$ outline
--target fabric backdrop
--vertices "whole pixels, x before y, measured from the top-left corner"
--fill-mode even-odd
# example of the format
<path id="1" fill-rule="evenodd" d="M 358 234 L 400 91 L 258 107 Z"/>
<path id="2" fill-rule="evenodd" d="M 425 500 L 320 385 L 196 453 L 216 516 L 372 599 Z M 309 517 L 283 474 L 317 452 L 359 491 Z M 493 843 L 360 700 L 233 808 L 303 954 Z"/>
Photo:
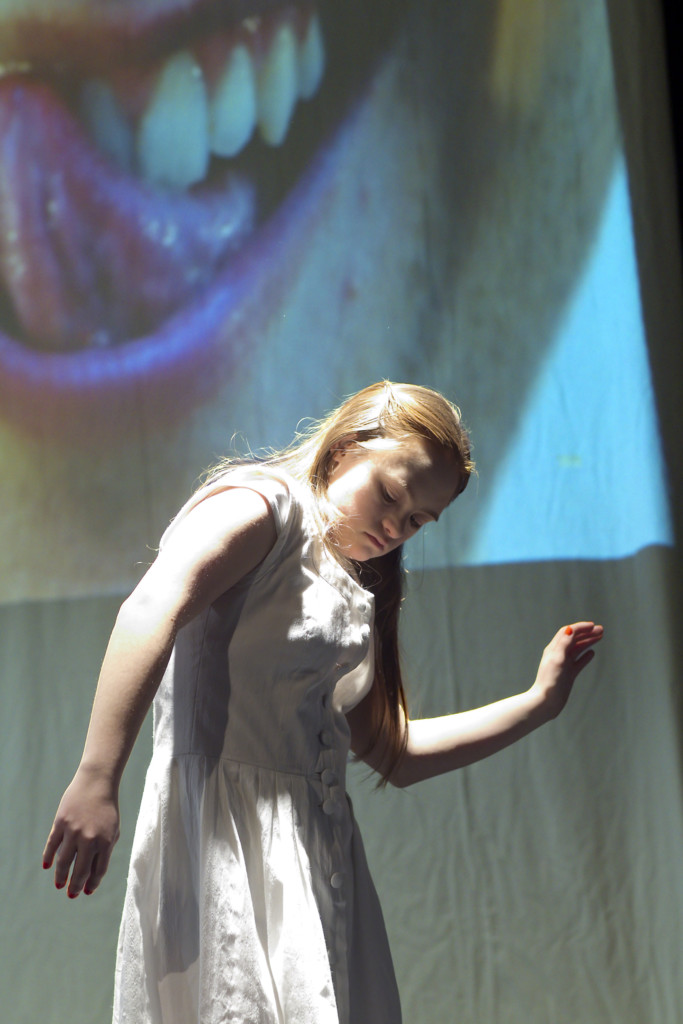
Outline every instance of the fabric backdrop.
<path id="1" fill-rule="evenodd" d="M 0 2 L 0 443 L 0 602 L 2 941 L 0 989 L 6 1024 L 106 1024 L 110 1014 L 116 937 L 131 839 L 150 745 L 148 721 L 123 779 L 121 840 L 98 894 L 69 902 L 40 870 L 41 852 L 58 800 L 79 760 L 98 668 L 118 606 L 151 559 L 159 536 L 203 469 L 234 443 L 240 448 L 287 441 L 302 416 L 319 414 L 350 391 L 383 376 L 439 386 L 460 404 L 473 435 L 479 476 L 443 520 L 412 545 L 402 638 L 412 716 L 440 714 L 489 702 L 530 685 L 542 648 L 560 624 L 585 617 L 604 623 L 606 637 L 560 718 L 488 761 L 403 791 L 377 791 L 361 766 L 351 767 L 351 794 L 387 919 L 407 1024 L 675 1024 L 683 1020 L 683 817 L 681 799 L 681 332 L 683 325 L 675 189 L 659 7 L 639 0 L 504 0 L 320 6 L 327 65 L 317 96 L 301 102 L 281 146 L 250 144 L 225 177 L 161 184 L 140 164 L 112 167 L 81 128 L 82 113 L 51 72 L 60 40 L 69 45 L 69 76 L 115 81 L 117 17 L 101 27 L 99 2 L 25 3 L 22 32 L 15 3 Z M 207 229 L 227 208 L 238 221 L 251 203 L 227 257 L 198 286 L 173 260 L 207 262 Z M 163 227 L 170 263 L 139 241 L 152 222 Z M 102 69 L 85 59 L 80 25 L 102 52 Z M 155 264 L 174 295 L 150 300 Z M 202 33 L 187 20 L 188 42 L 170 33 L 168 47 L 182 49 Z M 119 244 L 136 266 L 106 266 Z M 358 75 L 338 100 L 348 66 Z M 109 91 L 126 107 L 126 86 Z"/>

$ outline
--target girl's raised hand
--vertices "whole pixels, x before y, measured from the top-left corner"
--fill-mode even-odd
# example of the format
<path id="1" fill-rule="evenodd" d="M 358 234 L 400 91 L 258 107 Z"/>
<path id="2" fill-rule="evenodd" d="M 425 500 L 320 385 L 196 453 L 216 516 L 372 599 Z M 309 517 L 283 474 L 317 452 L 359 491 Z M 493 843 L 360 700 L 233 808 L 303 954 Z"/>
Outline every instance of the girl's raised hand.
<path id="1" fill-rule="evenodd" d="M 83 890 L 87 895 L 93 893 L 105 874 L 113 848 L 119 836 L 119 820 L 118 799 L 107 780 L 81 767 L 63 796 L 43 854 L 43 868 L 48 869 L 55 863 L 55 884 L 58 889 L 64 888 L 68 880 L 68 896 L 75 899 Z"/>
<path id="2" fill-rule="evenodd" d="M 575 679 L 594 657 L 594 645 L 603 637 L 603 627 L 590 622 L 578 622 L 561 628 L 546 647 L 543 653 L 536 678 L 531 690 L 539 699 L 549 719 L 556 717 L 564 707 L 570 695 Z"/>

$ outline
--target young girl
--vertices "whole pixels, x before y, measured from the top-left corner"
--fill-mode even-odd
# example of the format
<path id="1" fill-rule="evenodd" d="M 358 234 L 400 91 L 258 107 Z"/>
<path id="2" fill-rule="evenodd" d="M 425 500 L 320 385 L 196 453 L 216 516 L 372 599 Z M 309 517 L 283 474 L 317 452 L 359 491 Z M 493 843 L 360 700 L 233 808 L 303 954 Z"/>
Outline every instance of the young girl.
<path id="1" fill-rule="evenodd" d="M 94 891 L 102 879 L 119 832 L 118 785 L 131 748 L 154 694 L 154 744 L 134 844 L 119 944 L 114 1021 L 144 1024 L 399 1024 L 401 1011 L 383 922 L 344 785 L 349 748 L 395 785 L 404 786 L 490 755 L 558 714 L 603 631 L 588 621 L 561 628 L 546 649 L 530 690 L 483 708 L 430 720 L 409 720 L 402 683 L 397 640 L 402 544 L 428 522 L 435 521 L 464 489 L 473 470 L 469 442 L 457 409 L 433 390 L 383 382 L 360 391 L 283 453 L 259 462 L 221 465 L 183 508 L 163 538 L 158 557 L 120 612 L 103 663 L 82 761 L 61 802 L 44 854 L 45 868 L 56 862 L 55 882 L 73 897 Z"/>

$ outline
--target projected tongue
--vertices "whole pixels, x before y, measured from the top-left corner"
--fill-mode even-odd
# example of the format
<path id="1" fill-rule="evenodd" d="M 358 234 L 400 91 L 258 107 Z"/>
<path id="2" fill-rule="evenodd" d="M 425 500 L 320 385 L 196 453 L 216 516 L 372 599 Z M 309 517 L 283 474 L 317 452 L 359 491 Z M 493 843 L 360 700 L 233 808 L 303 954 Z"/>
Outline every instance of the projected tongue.
<path id="1" fill-rule="evenodd" d="M 93 149 L 74 119 L 49 88 L 28 79 L 6 78 L 0 84 L 0 327 L 19 333 L 26 344 L 45 350 L 62 351 L 120 343 L 152 330 L 209 285 L 252 229 L 255 213 L 254 189 L 243 178 L 227 175 L 220 191 L 199 196 L 158 192 L 119 172 Z"/>

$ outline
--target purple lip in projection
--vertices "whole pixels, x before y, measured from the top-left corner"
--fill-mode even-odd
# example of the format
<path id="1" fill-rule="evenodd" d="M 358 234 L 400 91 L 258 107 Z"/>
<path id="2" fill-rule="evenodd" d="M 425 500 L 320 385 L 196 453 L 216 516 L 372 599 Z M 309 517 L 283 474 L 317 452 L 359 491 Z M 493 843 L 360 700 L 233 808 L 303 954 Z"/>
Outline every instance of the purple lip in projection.
<path id="1" fill-rule="evenodd" d="M 95 424 L 118 435 L 127 432 L 121 417 L 132 395 L 151 422 L 168 421 L 202 400 L 239 367 L 264 324 L 286 297 L 287 284 L 333 183 L 344 133 L 339 127 L 325 138 L 306 129 L 305 101 L 321 90 L 322 32 L 315 12 L 288 7 L 245 20 L 242 2 L 237 26 L 204 18 L 212 30 L 145 63 L 118 66 L 107 50 L 106 72 L 98 78 L 89 67 L 78 80 L 71 68 L 65 84 L 53 75 L 9 74 L 0 79 L 0 415 L 34 433 L 80 438 Z M 342 101 L 334 61 L 328 54 L 326 120 L 349 123 L 349 92 Z M 335 37 L 349 39 L 358 5 L 346 0 L 346 38 L 335 22 Z M 189 102 L 187 138 L 173 121 L 177 108 Z M 368 67 L 378 47 L 376 38 L 356 67 Z M 286 159 L 287 173 L 277 171 L 292 144 L 300 156 Z M 207 140 L 192 134 L 205 115 Z M 195 83 L 201 79 L 203 93 L 197 97 Z"/>

